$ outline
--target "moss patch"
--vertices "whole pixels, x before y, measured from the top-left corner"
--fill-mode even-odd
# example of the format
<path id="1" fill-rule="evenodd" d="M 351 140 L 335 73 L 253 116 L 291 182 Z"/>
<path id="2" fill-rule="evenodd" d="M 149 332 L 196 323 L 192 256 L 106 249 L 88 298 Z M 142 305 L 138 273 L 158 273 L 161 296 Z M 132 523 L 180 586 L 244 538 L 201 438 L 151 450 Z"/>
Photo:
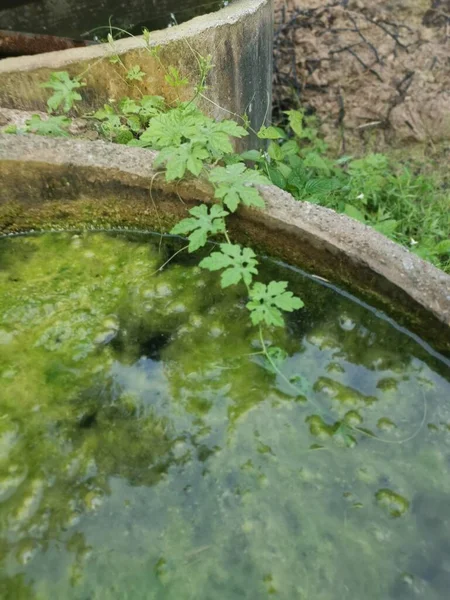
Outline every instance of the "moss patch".
<path id="1" fill-rule="evenodd" d="M 443 600 L 447 594 L 449 482 L 441 476 L 450 457 L 450 415 L 448 404 L 450 372 L 410 338 L 366 308 L 292 270 L 263 260 L 260 276 L 290 281 L 288 286 L 305 300 L 305 309 L 289 318 L 284 333 L 264 332 L 268 342 L 282 344 L 289 354 L 280 366 L 286 378 L 296 382 L 297 391 L 274 373 L 258 353 L 258 333 L 250 326 L 244 303 L 245 289 L 223 294 L 216 276 L 196 268 L 197 257 L 180 253 L 162 272 L 158 269 L 179 247 L 177 240 L 132 233 L 61 233 L 0 239 L 0 523 L 0 596 L 5 599 L 46 600 L 50 598 L 124 598 L 128 593 L 133 600 L 224 597 L 231 600 L 275 597 L 333 600 L 337 597 L 406 600 L 413 593 L 428 600 Z"/>

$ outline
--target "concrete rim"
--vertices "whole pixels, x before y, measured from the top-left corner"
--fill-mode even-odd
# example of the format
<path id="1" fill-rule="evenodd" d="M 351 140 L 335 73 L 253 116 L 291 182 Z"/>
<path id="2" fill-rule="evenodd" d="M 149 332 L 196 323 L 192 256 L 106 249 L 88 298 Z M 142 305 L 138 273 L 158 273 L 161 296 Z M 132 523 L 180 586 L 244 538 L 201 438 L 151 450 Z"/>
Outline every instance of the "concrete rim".
<path id="1" fill-rule="evenodd" d="M 272 255 L 307 269 L 369 297 L 371 302 L 385 309 L 443 353 L 450 353 L 450 277 L 432 265 L 367 226 L 329 209 L 296 200 L 287 193 L 273 186 L 260 187 L 266 203 L 265 211 L 245 209 L 231 219 L 231 229 L 236 238 Z M 186 214 L 187 208 L 200 201 L 211 202 L 212 191 L 207 181 L 191 180 L 169 185 L 153 167 L 154 151 L 120 146 L 99 141 L 93 142 L 31 136 L 15 136 L 2 134 L 0 138 L 0 231 L 7 233 L 22 229 L 54 227 L 64 223 L 60 206 L 71 207 L 81 226 L 94 218 L 93 213 L 78 217 L 78 209 L 88 197 L 101 207 L 102 198 L 111 201 L 117 214 L 116 223 L 132 224 L 137 218 L 141 226 L 164 232 Z M 21 206 L 21 215 L 16 222 L 11 216 L 10 206 Z M 105 222 L 112 223 L 109 212 Z M 46 215 L 44 221 L 40 216 L 43 210 Z M 96 211 L 94 203 L 90 211 Z"/>
<path id="2" fill-rule="evenodd" d="M 231 25 L 239 21 L 245 16 L 255 14 L 263 7 L 270 4 L 272 0 L 235 0 L 231 4 L 217 11 L 199 16 L 179 25 L 162 30 L 151 31 L 151 46 L 163 46 L 184 39 L 189 39 L 218 26 Z M 45 68 L 53 70 L 62 68 L 76 61 L 96 60 L 102 58 L 106 55 L 111 54 L 109 44 L 99 44 L 86 47 L 76 48 L 34 55 L 7 58 L 0 61 L 0 74 L 18 70 L 25 71 L 31 71 Z M 142 49 L 145 45 L 143 36 L 133 36 L 133 37 L 117 40 L 114 44 L 115 53 L 121 55 L 131 50 Z"/>
<path id="3" fill-rule="evenodd" d="M 36 55 L 0 60 L 0 108 L 46 112 L 50 92 L 43 85 L 54 72 L 67 71 L 70 77 L 81 77 L 86 86 L 80 88 L 81 99 L 69 114 L 73 117 L 95 111 L 104 105 L 128 97 L 138 100 L 144 95 L 162 95 L 168 104 L 191 100 L 196 94 L 200 73 L 198 56 L 210 57 L 213 67 L 206 78 L 207 89 L 197 100 L 198 106 L 210 117 L 220 120 L 234 115 L 238 119 L 246 115 L 251 125 L 250 136 L 236 142 L 236 150 L 241 151 L 261 144 L 255 133 L 268 119 L 271 104 L 272 82 L 273 0 L 238 0 L 221 10 L 192 19 L 178 26 L 153 32 L 147 45 L 143 35 L 116 41 L 112 44 L 102 44 Z M 176 67 L 187 83 L 181 87 L 173 87 L 167 79 L 168 67 Z M 137 64 L 145 75 L 138 84 L 128 81 L 124 73 Z"/>

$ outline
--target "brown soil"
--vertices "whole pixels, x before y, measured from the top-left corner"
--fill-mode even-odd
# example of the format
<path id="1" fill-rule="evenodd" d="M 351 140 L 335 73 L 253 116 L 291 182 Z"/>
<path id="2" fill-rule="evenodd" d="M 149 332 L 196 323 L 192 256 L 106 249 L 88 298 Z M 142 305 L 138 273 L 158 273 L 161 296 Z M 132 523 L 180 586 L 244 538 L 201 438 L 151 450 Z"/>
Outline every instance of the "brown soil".
<path id="1" fill-rule="evenodd" d="M 428 144 L 446 153 L 450 148 L 450 0 L 343 0 L 327 3 L 322 0 L 275 0 L 275 116 L 298 99 L 301 105 L 315 112 L 320 118 L 325 136 L 332 146 L 342 152 L 384 149 L 387 145 L 398 148 L 415 143 Z"/>

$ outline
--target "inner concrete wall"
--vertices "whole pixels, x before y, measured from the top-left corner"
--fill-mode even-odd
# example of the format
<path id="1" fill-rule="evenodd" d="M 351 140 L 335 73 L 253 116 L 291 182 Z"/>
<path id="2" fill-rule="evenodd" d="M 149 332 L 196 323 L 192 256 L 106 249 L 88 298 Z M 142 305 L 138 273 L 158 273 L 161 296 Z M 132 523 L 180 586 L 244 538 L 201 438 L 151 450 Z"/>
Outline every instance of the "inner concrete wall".
<path id="1" fill-rule="evenodd" d="M 153 165 L 156 152 L 99 141 L 93 142 L 31 135 L 19 136 L 0 134 L 0 235 L 30 230 L 72 229 L 82 227 L 107 229 L 118 227 L 168 232 L 174 224 L 187 215 L 187 210 L 199 201 L 213 203 L 213 189 L 206 180 L 194 177 L 168 184 Z M 401 323 L 431 343 L 434 348 L 450 357 L 450 276 L 365 225 L 329 209 L 306 202 L 298 202 L 287 193 L 272 185 L 259 188 L 266 205 L 265 210 L 242 208 L 228 220 L 233 238 L 259 251 L 303 268 L 360 294 L 372 304 L 386 310 Z"/>
<path id="2" fill-rule="evenodd" d="M 162 28 L 174 22 L 170 15 L 174 15 L 175 22 L 180 23 L 201 14 L 212 12 L 223 6 L 223 0 L 129 0 L 125 3 L 121 0 L 5 0 L 0 3 L 0 29 L 78 38 L 92 39 L 96 33 L 99 38 L 106 37 L 108 24 L 141 34 L 144 25 L 150 30 Z M 89 34 L 88 32 L 100 27 L 105 28 Z M 138 25 L 142 25 L 140 31 L 135 31 Z"/>
<path id="3" fill-rule="evenodd" d="M 72 77 L 82 75 L 87 85 L 81 91 L 83 98 L 79 108 L 80 112 L 88 112 L 96 109 L 112 99 L 118 100 L 124 96 L 140 98 L 142 94 L 161 94 L 170 102 L 180 99 L 190 99 L 199 80 L 198 57 L 210 55 L 214 66 L 208 78 L 208 90 L 199 103 L 204 111 L 215 118 L 248 115 L 253 129 L 258 130 L 269 118 L 271 105 L 273 15 L 272 0 L 238 0 L 217 12 L 195 18 L 181 25 L 153 33 L 148 48 L 142 36 L 119 40 L 112 46 L 104 44 L 37 55 L 0 60 L 0 106 L 17 109 L 45 111 L 49 91 L 41 87 L 52 72 L 66 70 Z M 167 66 L 175 66 L 190 83 L 178 93 L 165 82 Z M 126 70 L 138 64 L 147 76 L 137 85 L 130 85 L 125 78 Z M 244 143 L 248 148 L 257 144 L 256 135 L 250 135 Z M 158 59 L 149 50 L 159 47 Z M 117 54 L 121 61 L 112 63 L 110 58 Z"/>

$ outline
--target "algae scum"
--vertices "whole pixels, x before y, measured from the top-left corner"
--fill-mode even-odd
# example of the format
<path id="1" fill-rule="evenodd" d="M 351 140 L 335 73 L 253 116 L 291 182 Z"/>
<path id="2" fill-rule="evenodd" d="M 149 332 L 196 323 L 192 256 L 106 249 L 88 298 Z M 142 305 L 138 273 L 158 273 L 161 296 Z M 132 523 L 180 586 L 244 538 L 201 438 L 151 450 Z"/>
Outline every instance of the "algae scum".
<path id="1" fill-rule="evenodd" d="M 289 268 L 264 261 L 261 278 L 289 280 L 290 288 L 304 299 L 306 308 L 289 318 L 285 332 L 266 332 L 267 343 L 276 343 L 288 352 L 279 369 L 298 386 L 289 385 L 259 353 L 258 331 L 249 325 L 243 290 L 222 293 L 216 276 L 192 266 L 198 260 L 181 253 L 162 272 L 157 269 L 179 247 L 177 242 L 142 234 L 66 233 L 3 239 L 0 243 L 0 591 L 1 599 L 159 600 L 260 599 L 269 598 L 315 600 L 445 599 L 450 585 L 450 391 L 448 366 L 426 352 L 422 345 L 362 304 Z"/>

